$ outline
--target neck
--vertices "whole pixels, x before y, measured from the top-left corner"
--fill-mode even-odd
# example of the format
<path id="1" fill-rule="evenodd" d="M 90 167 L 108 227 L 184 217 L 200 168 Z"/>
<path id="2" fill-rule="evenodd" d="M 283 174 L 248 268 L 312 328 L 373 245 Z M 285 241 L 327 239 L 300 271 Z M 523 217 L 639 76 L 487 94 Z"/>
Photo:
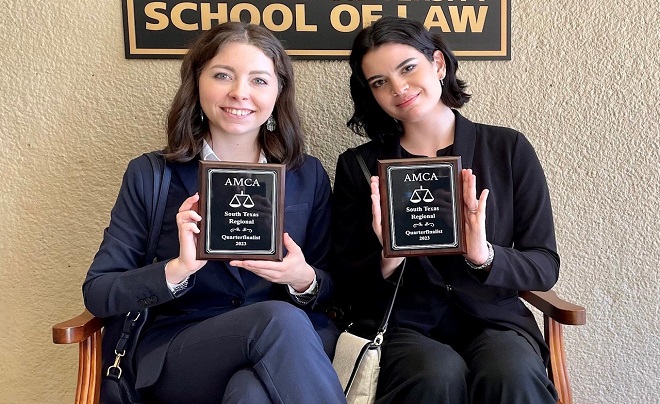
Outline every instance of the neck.
<path id="1" fill-rule="evenodd" d="M 454 140 L 455 124 L 455 116 L 450 108 L 444 107 L 439 112 L 430 114 L 430 118 L 424 120 L 419 122 L 409 122 L 403 124 L 404 129 L 404 133 L 401 139 L 401 146 L 409 152 L 416 155 L 423 155 L 429 157 L 435 157 L 437 151 L 453 144 Z"/>
<path id="2" fill-rule="evenodd" d="M 245 140 L 238 137 L 212 136 L 209 141 L 210 146 L 216 155 L 221 161 L 234 162 L 257 163 L 259 160 L 261 148 L 258 142 L 254 139 Z"/>

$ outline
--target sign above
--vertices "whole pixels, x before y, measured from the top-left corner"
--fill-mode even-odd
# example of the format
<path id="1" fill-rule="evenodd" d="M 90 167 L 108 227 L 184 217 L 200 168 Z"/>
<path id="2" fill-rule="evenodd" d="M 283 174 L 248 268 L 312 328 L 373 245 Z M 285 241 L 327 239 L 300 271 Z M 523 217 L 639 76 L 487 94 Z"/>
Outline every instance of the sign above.
<path id="1" fill-rule="evenodd" d="M 387 0 L 380 1 L 358 0 L 283 0 L 277 3 L 261 0 L 214 2 L 202 1 L 176 1 L 122 0 L 126 58 L 180 58 L 186 53 L 187 47 L 199 33 L 226 21 L 241 21 L 262 25 L 271 31 L 283 44 L 290 56 L 299 59 L 347 59 L 354 38 L 360 30 L 383 16 L 391 15 L 412 18 L 424 23 L 427 28 L 441 33 L 457 57 L 461 59 L 510 60 L 510 13 L 509 0 Z"/>

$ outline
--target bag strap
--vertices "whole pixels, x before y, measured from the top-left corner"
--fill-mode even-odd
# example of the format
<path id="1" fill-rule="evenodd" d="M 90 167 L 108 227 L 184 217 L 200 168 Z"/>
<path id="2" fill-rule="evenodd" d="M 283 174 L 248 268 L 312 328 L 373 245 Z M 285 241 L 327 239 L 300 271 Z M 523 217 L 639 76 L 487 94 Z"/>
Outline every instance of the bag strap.
<path id="1" fill-rule="evenodd" d="M 386 332 L 390 316 L 394 305 L 398 290 L 402 280 L 403 273 L 405 269 L 406 260 L 404 259 L 398 280 L 391 300 L 380 327 L 373 342 L 374 346 L 381 346 L 383 335 Z M 371 182 L 371 174 L 361 153 L 355 148 L 348 149 L 354 154 L 369 185 Z"/>
<path id="2" fill-rule="evenodd" d="M 394 292 L 391 299 L 387 310 L 382 323 L 373 342 L 374 346 L 380 346 L 382 343 L 384 334 L 387 330 L 389 320 L 396 298 L 402 279 L 406 264 L 406 259 L 405 256 L 402 263 L 400 272 Z"/>
<path id="3" fill-rule="evenodd" d="M 357 374 L 361 363 L 366 353 L 371 349 L 375 349 L 379 348 L 383 341 L 384 334 L 387 330 L 389 319 L 391 315 L 398 291 L 402 281 L 406 263 L 406 259 L 404 258 L 394 292 L 391 299 L 385 314 L 383 320 L 373 341 L 370 341 L 361 348 L 346 386 L 344 390 L 344 395 L 347 397 Z M 371 174 L 360 152 L 355 148 L 349 148 L 354 153 L 369 186 L 371 182 Z"/>
<path id="4" fill-rule="evenodd" d="M 370 185 L 371 181 L 371 174 L 361 154 L 357 149 L 358 148 L 350 148 L 349 150 L 354 153 L 363 173 L 366 179 L 368 184 Z"/>
<path id="5" fill-rule="evenodd" d="M 171 170 L 161 153 L 145 153 L 151 164 L 153 175 L 152 211 L 149 220 L 149 232 L 147 240 L 147 246 L 144 263 L 149 264 L 155 260 L 157 246 L 160 235 L 171 175 Z M 146 315 L 146 309 L 135 312 L 128 312 L 125 319 L 121 335 L 118 341 L 114 352 L 116 356 L 113 365 L 109 366 L 106 373 L 107 376 L 118 381 L 120 379 L 122 372 L 120 365 L 121 358 L 125 355 L 129 340 L 134 332 L 138 320 L 142 316 L 143 322 Z"/>
<path id="6" fill-rule="evenodd" d="M 152 209 L 150 221 L 151 226 L 149 232 L 147 248 L 145 258 L 145 264 L 151 264 L 155 258 L 158 241 L 160 236 L 165 207 L 167 199 L 171 174 L 171 170 L 161 153 L 152 152 L 145 154 L 149 159 L 152 166 L 153 176 L 153 182 Z"/>
<path id="7" fill-rule="evenodd" d="M 360 365 L 368 350 L 379 348 L 383 341 L 383 336 L 387 329 L 388 323 L 394 304 L 399 287 L 401 283 L 406 262 L 404 257 L 400 274 L 391 300 L 381 325 L 374 340 L 367 343 L 362 347 L 358 355 L 352 371 L 347 383 L 344 393 L 345 397 L 348 397 L 350 390 L 360 368 Z"/>

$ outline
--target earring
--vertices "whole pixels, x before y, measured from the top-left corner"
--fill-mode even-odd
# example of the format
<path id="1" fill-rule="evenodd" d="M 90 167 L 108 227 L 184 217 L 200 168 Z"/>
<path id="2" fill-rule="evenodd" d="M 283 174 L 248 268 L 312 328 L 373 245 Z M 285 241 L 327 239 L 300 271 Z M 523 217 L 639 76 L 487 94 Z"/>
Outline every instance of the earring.
<path id="1" fill-rule="evenodd" d="M 204 122 L 205 118 L 205 116 L 203 111 L 200 106 L 200 114 L 201 122 Z"/>
<path id="2" fill-rule="evenodd" d="M 444 88 L 444 83 L 443 79 L 440 79 L 440 83 L 442 87 L 443 86 Z"/>
<path id="3" fill-rule="evenodd" d="M 266 129 L 271 132 L 272 132 L 276 129 L 277 125 L 277 124 L 273 115 L 270 115 L 266 122 Z"/>

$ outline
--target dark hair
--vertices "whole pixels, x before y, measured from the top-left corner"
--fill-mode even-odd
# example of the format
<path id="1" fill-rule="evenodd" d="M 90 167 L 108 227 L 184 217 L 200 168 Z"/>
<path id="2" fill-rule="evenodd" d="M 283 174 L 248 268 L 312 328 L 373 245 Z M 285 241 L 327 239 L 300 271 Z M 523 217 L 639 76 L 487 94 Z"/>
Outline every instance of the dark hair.
<path id="1" fill-rule="evenodd" d="M 201 151 L 204 137 L 208 131 L 208 121 L 202 121 L 199 97 L 199 77 L 204 66 L 219 53 L 225 44 L 237 42 L 249 44 L 258 48 L 272 60 L 279 84 L 279 92 L 273 113 L 277 126 L 274 131 L 268 131 L 263 124 L 259 134 L 259 141 L 263 151 L 269 162 L 286 164 L 288 168 L 295 168 L 301 165 L 303 161 L 304 142 L 300 117 L 295 103 L 294 74 L 291 61 L 279 40 L 263 27 L 241 22 L 228 22 L 216 26 L 198 37 L 185 55 L 180 70 L 181 84 L 171 104 L 167 119 L 167 138 L 166 159 L 182 162 L 190 161 Z"/>
<path id="2" fill-rule="evenodd" d="M 403 134 L 403 127 L 380 107 L 373 95 L 362 70 L 362 62 L 365 55 L 370 51 L 382 45 L 391 43 L 408 45 L 416 49 L 426 56 L 429 61 L 433 62 L 433 55 L 436 50 L 441 51 L 445 59 L 446 71 L 441 99 L 444 104 L 451 108 L 460 108 L 470 99 L 470 95 L 464 91 L 467 86 L 465 82 L 457 78 L 458 61 L 439 34 L 428 31 L 421 22 L 406 18 L 388 16 L 378 20 L 372 25 L 363 29 L 354 40 L 349 60 L 352 73 L 350 79 L 350 90 L 354 105 L 354 113 L 346 125 L 359 135 L 375 139 L 384 136 L 399 136 Z"/>

